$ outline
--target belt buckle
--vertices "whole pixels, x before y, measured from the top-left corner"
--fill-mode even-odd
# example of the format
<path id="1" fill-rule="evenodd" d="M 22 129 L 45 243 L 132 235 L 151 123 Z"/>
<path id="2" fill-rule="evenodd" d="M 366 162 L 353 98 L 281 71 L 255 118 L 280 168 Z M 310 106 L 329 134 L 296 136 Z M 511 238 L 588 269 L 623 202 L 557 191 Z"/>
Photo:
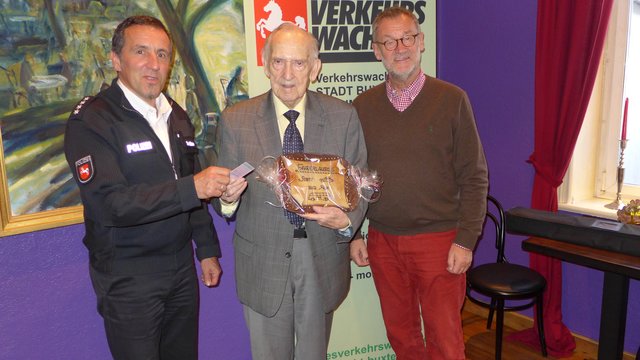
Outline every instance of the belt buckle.
<path id="1" fill-rule="evenodd" d="M 298 239 L 301 238 L 307 238 L 306 228 L 295 228 L 293 233 L 293 237 Z"/>

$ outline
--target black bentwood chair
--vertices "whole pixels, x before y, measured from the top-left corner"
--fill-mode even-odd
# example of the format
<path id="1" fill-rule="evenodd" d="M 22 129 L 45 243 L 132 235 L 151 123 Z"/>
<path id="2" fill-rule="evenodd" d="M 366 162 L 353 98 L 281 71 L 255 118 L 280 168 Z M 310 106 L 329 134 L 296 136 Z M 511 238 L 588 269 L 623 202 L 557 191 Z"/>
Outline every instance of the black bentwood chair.
<path id="1" fill-rule="evenodd" d="M 501 204 L 490 194 L 487 199 L 487 226 L 491 223 L 495 225 L 497 259 L 495 263 L 487 263 L 470 268 L 467 272 L 467 298 L 474 303 L 489 309 L 487 329 L 491 328 L 494 312 L 497 312 L 496 331 L 495 360 L 501 360 L 504 311 L 519 311 L 537 304 L 537 325 L 542 353 L 546 358 L 547 352 L 544 334 L 542 310 L 542 297 L 547 281 L 536 271 L 527 267 L 516 264 L 509 264 L 505 256 L 505 215 Z M 479 295 L 480 294 L 490 298 L 485 301 Z M 525 303 L 514 300 L 529 300 Z M 506 300 L 510 304 L 505 304 Z"/>

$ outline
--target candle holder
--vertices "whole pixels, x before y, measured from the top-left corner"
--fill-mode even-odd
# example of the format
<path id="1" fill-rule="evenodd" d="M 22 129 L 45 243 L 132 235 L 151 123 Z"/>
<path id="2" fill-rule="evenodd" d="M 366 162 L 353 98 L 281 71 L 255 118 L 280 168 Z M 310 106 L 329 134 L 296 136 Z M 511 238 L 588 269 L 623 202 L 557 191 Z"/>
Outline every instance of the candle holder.
<path id="1" fill-rule="evenodd" d="M 623 183 L 624 177 L 624 166 L 623 168 L 624 151 L 626 147 L 627 139 L 620 139 L 620 152 L 619 161 L 617 169 L 617 188 L 616 199 L 612 202 L 604 206 L 610 209 L 616 210 L 620 209 L 623 205 L 621 197 L 621 191 Z"/>

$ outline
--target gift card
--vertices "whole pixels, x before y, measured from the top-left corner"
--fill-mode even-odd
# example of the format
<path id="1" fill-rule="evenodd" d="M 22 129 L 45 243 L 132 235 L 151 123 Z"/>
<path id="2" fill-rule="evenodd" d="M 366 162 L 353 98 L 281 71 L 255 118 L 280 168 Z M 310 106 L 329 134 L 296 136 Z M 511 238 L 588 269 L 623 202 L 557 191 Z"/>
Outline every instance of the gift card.
<path id="1" fill-rule="evenodd" d="M 247 174 L 251 173 L 254 169 L 254 167 L 247 162 L 245 162 L 240 165 L 231 171 L 230 176 L 232 179 L 237 178 L 245 177 Z"/>

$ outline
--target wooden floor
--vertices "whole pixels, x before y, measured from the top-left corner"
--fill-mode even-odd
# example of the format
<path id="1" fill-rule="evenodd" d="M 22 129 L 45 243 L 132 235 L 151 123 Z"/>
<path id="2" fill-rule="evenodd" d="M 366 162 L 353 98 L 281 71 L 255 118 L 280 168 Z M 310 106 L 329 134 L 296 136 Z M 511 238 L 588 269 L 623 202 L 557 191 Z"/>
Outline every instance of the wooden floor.
<path id="1" fill-rule="evenodd" d="M 487 310 L 467 301 L 463 313 L 463 327 L 466 349 L 466 357 L 470 360 L 486 360 L 495 359 L 494 353 L 495 341 L 495 319 L 491 330 L 486 329 Z M 544 358 L 538 349 L 534 349 L 519 343 L 503 340 L 502 360 L 530 360 L 545 359 L 552 360 L 557 358 L 551 356 Z M 597 360 L 597 345 L 588 339 L 576 337 L 576 349 L 571 357 L 562 359 L 575 360 Z M 531 319 L 525 317 L 514 313 L 506 313 L 505 320 L 504 339 L 509 333 L 531 327 L 532 323 Z M 624 360 L 633 360 L 634 356 L 625 353 Z"/>

